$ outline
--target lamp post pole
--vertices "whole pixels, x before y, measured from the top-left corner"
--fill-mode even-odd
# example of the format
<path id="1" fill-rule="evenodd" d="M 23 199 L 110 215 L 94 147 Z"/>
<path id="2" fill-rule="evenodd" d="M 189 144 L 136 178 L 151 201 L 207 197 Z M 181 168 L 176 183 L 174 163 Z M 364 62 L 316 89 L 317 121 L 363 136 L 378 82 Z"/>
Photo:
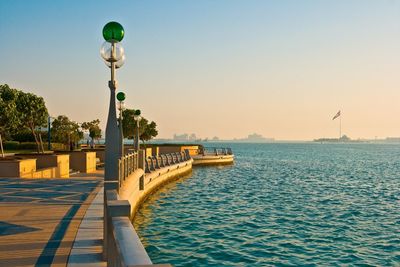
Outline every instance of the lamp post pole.
<path id="1" fill-rule="evenodd" d="M 124 147 L 123 138 L 124 140 L 123 131 L 122 118 L 122 114 L 124 107 L 125 94 L 123 92 L 119 92 L 117 95 L 117 99 L 119 102 L 118 108 L 119 112 L 119 153 L 121 158 L 124 154 Z"/>
<path id="2" fill-rule="evenodd" d="M 119 132 L 116 113 L 116 94 L 117 82 L 115 79 L 115 69 L 121 66 L 124 62 L 124 52 L 119 43 L 124 38 L 124 29 L 118 22 L 108 22 L 103 29 L 103 36 L 105 40 L 100 51 L 102 56 L 105 61 L 106 65 L 110 67 L 111 71 L 111 78 L 108 84 L 110 91 L 110 98 L 108 115 L 106 128 L 105 147 L 105 166 L 104 181 L 118 181 L 118 161 L 120 153 L 119 144 Z"/>
<path id="3" fill-rule="evenodd" d="M 48 149 L 50 152 L 51 148 L 51 118 L 52 117 L 48 116 Z"/>
<path id="4" fill-rule="evenodd" d="M 134 118 L 136 122 L 136 133 L 135 144 L 135 148 L 138 152 L 140 148 L 139 146 L 140 132 L 139 128 L 141 119 L 143 118 L 139 115 L 141 115 L 141 111 L 140 110 L 136 110 L 134 116 Z"/>

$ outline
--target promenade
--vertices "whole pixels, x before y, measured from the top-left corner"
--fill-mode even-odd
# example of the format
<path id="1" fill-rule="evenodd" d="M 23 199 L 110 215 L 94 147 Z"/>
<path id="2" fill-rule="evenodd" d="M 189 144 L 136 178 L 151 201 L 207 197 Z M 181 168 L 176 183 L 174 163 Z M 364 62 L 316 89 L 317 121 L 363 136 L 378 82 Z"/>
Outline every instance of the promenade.
<path id="1" fill-rule="evenodd" d="M 31 179 L 9 178 L 0 178 L 0 266 L 66 266 L 76 234 L 87 209 L 102 186 L 103 174 L 99 172 L 84 176 L 61 179 Z"/>

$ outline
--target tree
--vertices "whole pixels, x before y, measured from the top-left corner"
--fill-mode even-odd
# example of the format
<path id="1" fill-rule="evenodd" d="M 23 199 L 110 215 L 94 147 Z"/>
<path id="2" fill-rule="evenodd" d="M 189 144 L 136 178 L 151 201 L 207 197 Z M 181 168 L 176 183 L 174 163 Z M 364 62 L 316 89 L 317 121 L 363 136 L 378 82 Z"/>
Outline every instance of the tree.
<path id="1" fill-rule="evenodd" d="M 124 138 L 130 139 L 134 139 L 134 138 L 136 131 L 137 125 L 136 127 L 136 122 L 133 117 L 135 112 L 135 110 L 133 109 L 124 109 L 122 112 L 122 120 L 123 134 Z"/>
<path id="2" fill-rule="evenodd" d="M 101 138 L 101 130 L 99 126 L 100 122 L 99 118 L 90 122 L 86 122 L 82 123 L 82 129 L 88 130 L 89 132 L 89 136 L 91 137 L 93 146 L 94 146 L 94 140 L 97 139 Z"/>
<path id="3" fill-rule="evenodd" d="M 137 133 L 137 124 L 133 117 L 135 113 L 135 109 L 125 109 L 122 113 L 122 117 L 123 117 L 122 121 L 123 133 L 124 137 L 129 139 L 133 139 L 136 137 Z M 148 141 L 157 136 L 158 132 L 156 128 L 156 124 L 153 120 L 150 124 L 147 119 L 142 117 L 139 124 L 139 131 L 140 139 L 143 141 Z"/>
<path id="4" fill-rule="evenodd" d="M 19 127 L 21 122 L 19 117 L 17 113 L 16 104 L 17 96 L 21 92 L 15 89 L 11 89 L 7 84 L 3 85 L 0 85 L 0 135 L 5 139 L 9 138 L 12 134 L 16 132 Z"/>
<path id="5" fill-rule="evenodd" d="M 158 132 L 156 128 L 157 124 L 153 121 L 152 120 L 149 124 L 148 122 L 145 118 L 145 124 L 143 127 L 143 131 L 141 131 L 140 138 L 143 142 L 148 141 L 157 136 L 158 134 Z"/>
<path id="6" fill-rule="evenodd" d="M 45 127 L 47 123 L 48 113 L 45 103 L 44 99 L 35 95 L 31 93 L 25 93 L 21 91 L 17 94 L 16 105 L 17 115 L 21 121 L 21 125 L 29 129 L 34 137 L 37 147 L 38 153 L 44 152 L 41 136 L 38 132 L 40 127 Z"/>
<path id="7" fill-rule="evenodd" d="M 51 130 L 53 138 L 56 142 L 59 142 L 64 144 L 68 146 L 70 150 L 74 150 L 73 149 L 77 142 L 83 138 L 83 133 L 80 129 L 79 124 L 75 122 L 70 120 L 67 116 L 61 115 L 60 114 L 52 123 L 52 128 Z"/>

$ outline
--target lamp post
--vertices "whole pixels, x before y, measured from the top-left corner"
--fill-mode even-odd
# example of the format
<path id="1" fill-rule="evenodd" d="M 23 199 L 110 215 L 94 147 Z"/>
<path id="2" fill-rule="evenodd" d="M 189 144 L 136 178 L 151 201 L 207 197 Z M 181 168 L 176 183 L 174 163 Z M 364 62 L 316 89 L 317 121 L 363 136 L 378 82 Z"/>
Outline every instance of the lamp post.
<path id="1" fill-rule="evenodd" d="M 120 151 L 120 156 L 121 158 L 124 154 L 124 145 L 123 141 L 124 137 L 123 135 L 122 120 L 122 113 L 124 109 L 124 102 L 123 102 L 125 99 L 125 93 L 121 92 L 119 92 L 116 97 L 119 102 L 118 108 L 119 112 L 119 139 L 120 143 L 119 144 Z"/>
<path id="2" fill-rule="evenodd" d="M 50 151 L 52 149 L 51 142 L 51 119 L 54 119 L 54 117 L 48 116 L 48 150 Z"/>
<path id="3" fill-rule="evenodd" d="M 141 111 L 140 110 L 136 110 L 134 116 L 134 120 L 135 120 L 137 125 L 136 130 L 135 147 L 136 150 L 139 151 L 139 145 L 140 133 L 139 128 L 140 122 L 142 118 L 140 115 L 141 115 Z"/>
<path id="4" fill-rule="evenodd" d="M 119 151 L 119 133 L 116 114 L 115 92 L 117 87 L 117 82 L 115 79 L 115 69 L 121 67 L 124 63 L 125 59 L 123 47 L 118 43 L 124 38 L 124 30 L 121 24 L 114 22 L 108 22 L 103 29 L 103 36 L 105 41 L 101 47 L 100 53 L 106 64 L 111 70 L 111 78 L 108 84 L 110 91 L 110 99 L 106 130 L 106 136 L 105 141 L 106 145 L 105 150 L 105 168 L 104 181 L 113 181 L 118 180 L 118 159 L 120 154 Z"/>

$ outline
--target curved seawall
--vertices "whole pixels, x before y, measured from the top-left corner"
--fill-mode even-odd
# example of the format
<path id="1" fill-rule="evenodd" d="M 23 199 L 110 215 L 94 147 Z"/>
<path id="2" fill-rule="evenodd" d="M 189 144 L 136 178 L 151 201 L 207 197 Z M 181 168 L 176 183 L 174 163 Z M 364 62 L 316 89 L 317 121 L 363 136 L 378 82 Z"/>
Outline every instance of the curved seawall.
<path id="1" fill-rule="evenodd" d="M 131 219 L 133 219 L 137 210 L 142 202 L 151 194 L 163 185 L 184 175 L 192 171 L 192 164 L 193 160 L 191 159 L 189 160 L 172 165 L 161 168 L 154 171 L 145 175 L 143 183 L 144 187 L 143 190 L 140 190 L 140 180 L 144 173 L 142 169 L 139 169 L 132 174 L 128 178 L 122 186 L 119 191 L 119 198 L 122 200 L 128 200 L 131 206 Z"/>

